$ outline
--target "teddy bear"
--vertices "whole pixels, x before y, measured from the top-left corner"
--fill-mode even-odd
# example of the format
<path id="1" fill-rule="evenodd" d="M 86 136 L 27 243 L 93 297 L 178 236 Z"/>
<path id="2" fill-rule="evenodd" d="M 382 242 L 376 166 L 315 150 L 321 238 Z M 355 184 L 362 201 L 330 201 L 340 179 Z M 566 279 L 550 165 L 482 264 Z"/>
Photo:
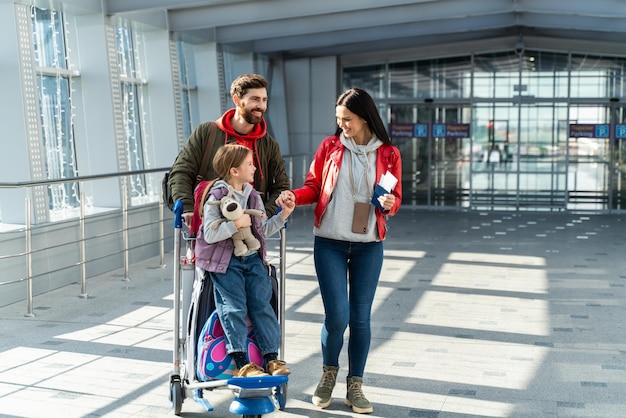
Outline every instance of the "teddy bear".
<path id="1" fill-rule="evenodd" d="M 233 193 L 233 189 L 229 185 L 228 193 L 218 201 L 209 201 L 208 204 L 220 206 L 220 210 L 224 218 L 216 220 L 210 225 L 214 231 L 222 222 L 238 220 L 244 214 L 248 214 L 262 219 L 266 217 L 265 212 L 257 209 L 243 209 L 239 203 L 232 197 Z M 234 255 L 238 256 L 242 256 L 246 254 L 250 251 L 257 251 L 260 247 L 260 241 L 253 235 L 251 227 L 245 227 L 240 229 L 232 235 L 234 247 Z"/>

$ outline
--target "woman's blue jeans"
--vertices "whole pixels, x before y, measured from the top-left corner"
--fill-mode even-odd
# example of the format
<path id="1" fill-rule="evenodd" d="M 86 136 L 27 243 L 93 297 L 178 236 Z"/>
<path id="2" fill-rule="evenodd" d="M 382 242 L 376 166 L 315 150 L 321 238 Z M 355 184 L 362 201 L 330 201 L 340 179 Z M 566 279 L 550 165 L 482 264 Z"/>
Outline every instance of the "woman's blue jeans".
<path id="1" fill-rule="evenodd" d="M 247 316 L 251 322 L 257 344 L 262 355 L 269 353 L 277 353 L 280 341 L 280 328 L 277 317 L 270 303 L 272 292 L 271 279 L 267 268 L 263 263 L 258 252 L 248 256 L 232 256 L 228 269 L 225 273 L 209 273 L 213 282 L 216 307 L 226 339 L 228 353 L 237 352 L 247 353 L 246 344 L 248 333 Z"/>
<path id="2" fill-rule="evenodd" d="M 342 241 L 315 237 L 314 248 L 314 261 L 321 294 L 325 310 L 325 319 L 321 335 L 323 365 L 339 367 L 339 357 L 343 344 L 344 334 L 348 325 L 350 326 L 348 347 L 349 369 L 348 376 L 358 376 L 362 378 L 370 347 L 371 335 L 370 321 L 372 305 L 383 263 L 383 242 L 369 242 L 365 243 Z"/>

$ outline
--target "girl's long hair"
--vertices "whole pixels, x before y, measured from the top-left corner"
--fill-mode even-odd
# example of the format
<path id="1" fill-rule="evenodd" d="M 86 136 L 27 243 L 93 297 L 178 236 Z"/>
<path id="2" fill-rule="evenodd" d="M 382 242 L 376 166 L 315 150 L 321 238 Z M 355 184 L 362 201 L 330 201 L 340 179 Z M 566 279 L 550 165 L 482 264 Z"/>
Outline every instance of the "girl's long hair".
<path id="1" fill-rule="evenodd" d="M 245 159 L 252 151 L 248 148 L 242 145 L 231 143 L 230 144 L 226 144 L 218 149 L 213 159 L 213 167 L 219 178 L 229 181 L 230 173 L 230 169 L 238 167 L 243 163 Z"/>

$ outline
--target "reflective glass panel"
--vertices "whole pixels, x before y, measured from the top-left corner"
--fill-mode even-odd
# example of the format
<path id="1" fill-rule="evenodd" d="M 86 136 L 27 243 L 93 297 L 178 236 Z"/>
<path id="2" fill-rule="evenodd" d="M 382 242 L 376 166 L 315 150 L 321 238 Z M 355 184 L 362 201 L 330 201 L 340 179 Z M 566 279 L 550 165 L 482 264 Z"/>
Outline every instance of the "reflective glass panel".
<path id="1" fill-rule="evenodd" d="M 602 57 L 587 55 L 583 55 L 573 54 L 571 60 L 571 97 L 578 98 L 617 97 L 623 96 L 624 92 L 624 71 L 626 67 L 624 58 Z"/>
<path id="2" fill-rule="evenodd" d="M 78 172 L 77 167 L 72 123 L 71 84 L 70 76 L 57 70 L 67 69 L 66 49 L 62 14 L 54 10 L 45 10 L 33 7 L 31 18 L 35 56 L 35 64 L 37 68 L 37 81 L 44 157 L 43 158 L 45 172 L 48 179 L 64 179 L 76 177 Z M 79 185 L 75 182 L 48 185 L 48 207 L 52 213 L 61 213 L 66 210 L 79 206 Z"/>
<path id="3" fill-rule="evenodd" d="M 544 210 L 549 211 L 582 210 L 600 211 L 609 208 L 625 208 L 623 192 L 626 187 L 624 148 L 626 126 L 623 109 L 626 59 L 560 52 L 529 50 L 519 53 L 514 50 L 447 59 L 433 59 L 388 63 L 388 74 L 381 73 L 382 65 L 344 69 L 344 80 L 374 84 L 388 77 L 388 94 L 378 102 L 388 106 L 391 122 L 405 126 L 394 126 L 397 144 L 401 149 L 405 171 L 403 178 L 407 203 L 430 206 L 445 205 L 492 210 Z M 462 123 L 471 125 L 470 139 L 447 134 L 464 130 Z M 570 137 L 570 124 L 586 125 L 576 128 L 574 137 Z M 427 135 L 424 126 L 429 126 Z"/>
<path id="4" fill-rule="evenodd" d="M 65 40 L 62 19 L 62 14 L 54 10 L 44 10 L 33 6 L 32 11 L 33 39 L 35 54 L 35 65 L 41 67 L 67 69 Z"/>
<path id="5" fill-rule="evenodd" d="M 385 78 L 385 66 L 381 64 L 381 65 L 364 66 L 358 67 L 353 67 L 348 71 L 344 72 L 343 81 L 344 90 L 353 87 L 358 87 L 366 90 L 375 99 L 382 99 L 386 97 Z"/>

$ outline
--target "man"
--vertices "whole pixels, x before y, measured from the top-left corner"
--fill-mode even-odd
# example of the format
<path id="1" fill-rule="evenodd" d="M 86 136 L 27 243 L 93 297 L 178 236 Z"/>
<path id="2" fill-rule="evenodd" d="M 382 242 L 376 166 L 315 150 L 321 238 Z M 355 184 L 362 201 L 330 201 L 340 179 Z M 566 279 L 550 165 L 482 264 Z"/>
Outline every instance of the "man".
<path id="1" fill-rule="evenodd" d="M 263 116 L 267 108 L 267 80 L 258 74 L 243 74 L 233 81 L 230 91 L 235 107 L 225 112 L 215 123 L 218 128 L 206 173 L 202 173 L 205 180 L 215 179 L 217 175 L 211 163 L 217 149 L 225 144 L 234 142 L 250 148 L 253 152 L 256 169 L 253 187 L 261 193 L 268 217 L 273 215 L 277 209 L 275 201 L 283 190 L 290 189 L 289 180 L 284 168 L 283 158 L 277 141 L 268 134 Z M 193 197 L 196 180 L 207 145 L 211 122 L 205 122 L 195 129 L 181 151 L 170 172 L 169 183 L 174 201 L 183 200 L 183 217 L 186 224 L 190 226 L 193 213 L 194 198 Z"/>

